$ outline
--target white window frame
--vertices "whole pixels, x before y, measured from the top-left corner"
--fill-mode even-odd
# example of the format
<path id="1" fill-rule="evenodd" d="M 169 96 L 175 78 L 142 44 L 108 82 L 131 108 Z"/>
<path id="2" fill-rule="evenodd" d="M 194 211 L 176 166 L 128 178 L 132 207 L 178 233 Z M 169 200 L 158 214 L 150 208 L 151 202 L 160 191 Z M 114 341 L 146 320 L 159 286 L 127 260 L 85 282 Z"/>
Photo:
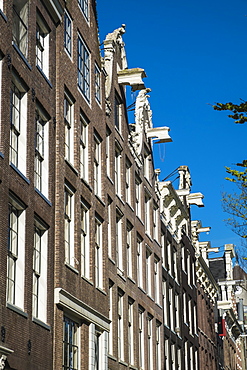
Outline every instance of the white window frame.
<path id="1" fill-rule="evenodd" d="M 159 222 L 160 224 L 159 213 L 159 207 L 157 203 L 153 201 L 153 239 L 155 239 L 158 243 L 159 241 L 159 233 L 160 227 Z"/>
<path id="2" fill-rule="evenodd" d="M 49 78 L 49 35 L 51 31 L 45 20 L 43 19 L 42 15 L 38 12 L 37 11 L 36 32 L 36 64 L 39 69 L 45 74 L 45 76 Z"/>
<path id="3" fill-rule="evenodd" d="M 65 92 L 64 97 L 64 113 L 65 133 L 65 159 L 70 163 L 73 165 L 74 161 L 74 102 L 67 92 Z"/>
<path id="4" fill-rule="evenodd" d="M 101 88 L 101 72 L 98 66 L 97 65 L 96 63 L 95 66 L 95 98 L 98 103 L 101 104 L 101 93 L 102 95 Z"/>
<path id="5" fill-rule="evenodd" d="M 65 263 L 70 264 L 68 265 L 74 266 L 75 261 L 74 250 L 74 192 L 71 187 L 67 184 L 65 184 L 64 191 L 64 233 L 65 255 Z"/>
<path id="6" fill-rule="evenodd" d="M 152 199 L 150 194 L 146 191 L 145 192 L 145 200 L 144 204 L 145 210 L 145 230 L 148 235 L 151 236 L 151 221 L 150 217 L 151 213 L 151 199 Z"/>
<path id="7" fill-rule="evenodd" d="M 36 189 L 38 190 L 48 198 L 49 187 L 49 122 L 48 122 L 50 118 L 47 114 L 41 107 L 37 106 L 36 108 L 35 127 L 35 153 L 34 176 L 34 181 Z"/>
<path id="8" fill-rule="evenodd" d="M 89 211 L 89 207 L 82 199 L 81 201 L 81 275 L 86 278 L 90 280 L 90 230 Z"/>
<path id="9" fill-rule="evenodd" d="M 131 207 L 132 205 L 132 175 L 131 171 L 132 169 L 132 165 L 128 158 L 126 158 L 126 201 Z"/>
<path id="10" fill-rule="evenodd" d="M 114 306 L 113 299 L 113 285 L 114 285 L 112 281 L 109 281 L 109 313 L 110 327 L 108 339 L 108 353 L 111 355 L 113 355 L 113 347 L 114 349 L 113 342 L 113 310 Z"/>
<path id="11" fill-rule="evenodd" d="M 87 21 L 89 18 L 89 0 L 78 0 L 78 3 L 79 7 L 84 15 Z"/>
<path id="12" fill-rule="evenodd" d="M 133 252 L 133 225 L 128 221 L 127 220 L 126 231 L 127 231 L 126 236 L 126 241 L 127 251 L 126 255 L 127 263 L 127 276 L 132 277 L 133 275 L 133 260 L 132 256 Z"/>
<path id="13" fill-rule="evenodd" d="M 96 214 L 95 219 L 95 286 L 98 288 L 103 289 L 103 237 L 102 230 L 103 224 L 102 226 L 102 221 Z"/>
<path id="14" fill-rule="evenodd" d="M 121 198 L 122 196 L 122 173 L 121 169 L 122 161 L 122 150 L 121 146 L 117 143 L 115 143 L 115 190 L 117 195 Z"/>
<path id="15" fill-rule="evenodd" d="M 101 184 L 102 168 L 101 159 L 102 161 L 101 154 L 101 146 L 102 140 L 96 132 L 94 134 L 94 191 L 97 196 L 101 197 L 101 191 L 102 193 Z"/>
<path id="16" fill-rule="evenodd" d="M 145 367 L 145 362 L 144 364 L 145 358 L 145 343 L 144 334 L 145 336 L 144 327 L 144 310 L 143 308 L 139 306 L 138 311 L 138 320 L 139 326 L 138 324 L 139 332 L 139 367 L 142 369 L 146 368 Z"/>
<path id="17" fill-rule="evenodd" d="M 77 51 L 78 57 L 77 63 L 78 75 L 78 87 L 82 94 L 85 98 L 87 102 L 90 102 L 90 84 L 91 86 L 90 80 L 91 56 L 89 50 L 86 46 L 85 42 L 84 41 L 80 35 L 78 35 L 78 47 Z"/>
<path id="18" fill-rule="evenodd" d="M 13 3 L 13 41 L 16 46 L 24 57 L 27 59 L 28 55 L 28 29 L 29 7 L 29 0 L 14 0 Z"/>
<path id="19" fill-rule="evenodd" d="M 141 220 L 142 218 L 142 182 L 140 178 L 136 176 L 135 180 L 136 198 L 136 214 Z"/>
<path id="20" fill-rule="evenodd" d="M 156 322 L 156 370 L 161 370 L 161 323 L 157 321 Z"/>
<path id="21" fill-rule="evenodd" d="M 111 173 L 112 169 L 111 162 L 111 132 L 109 128 L 107 128 L 106 131 L 106 171 L 107 175 L 111 180 Z"/>
<path id="22" fill-rule="evenodd" d="M 128 361 L 130 365 L 134 365 L 135 364 L 134 361 L 134 317 L 133 312 L 134 302 L 129 296 L 128 303 Z"/>
<path id="23" fill-rule="evenodd" d="M 9 201 L 9 231 L 8 244 L 7 267 L 7 285 L 6 298 L 7 302 L 24 310 L 24 290 L 25 268 L 25 210 L 26 206 L 18 199 L 12 194 L 10 194 Z"/>
<path id="24" fill-rule="evenodd" d="M 47 273 L 48 267 L 47 263 L 48 247 L 48 227 L 43 221 L 36 217 L 35 216 L 34 229 L 34 236 L 33 259 L 33 290 L 32 297 L 33 295 L 32 316 L 38 319 L 45 323 L 47 322 Z"/>
<path id="25" fill-rule="evenodd" d="M 88 137 L 89 125 L 89 121 L 83 113 L 81 111 L 80 116 L 80 166 L 80 175 L 82 179 L 83 179 L 87 182 L 89 181 L 88 176 L 89 168 L 88 170 L 89 154 L 89 144 Z"/>
<path id="26" fill-rule="evenodd" d="M 63 323 L 63 370 L 68 370 L 72 369 L 74 370 L 78 370 L 80 369 L 79 360 L 79 347 L 79 334 L 80 332 L 79 327 L 77 323 L 66 316 L 64 316 Z"/>
<path id="27" fill-rule="evenodd" d="M 146 291 L 149 296 L 152 297 L 152 285 L 153 287 L 152 280 L 152 252 L 148 246 L 146 248 Z"/>
<path id="28" fill-rule="evenodd" d="M 144 166 L 144 175 L 146 179 L 150 182 L 150 171 L 151 155 L 149 150 L 145 145 L 144 150 L 144 160 L 143 158 Z"/>
<path id="29" fill-rule="evenodd" d="M 114 105 L 114 116 L 115 128 L 120 132 L 121 132 L 122 118 L 122 102 L 120 98 L 116 92 L 115 96 Z"/>
<path id="30" fill-rule="evenodd" d="M 148 370 L 153 370 L 153 324 L 153 317 L 150 315 L 148 315 L 147 318 L 147 358 L 148 356 L 147 362 L 147 366 Z"/>
<path id="31" fill-rule="evenodd" d="M 118 358 L 123 361 L 124 361 L 124 310 L 123 305 L 124 305 L 123 301 L 124 297 L 123 292 L 119 290 L 118 293 Z"/>
<path id="32" fill-rule="evenodd" d="M 27 139 L 27 88 L 25 87 L 17 76 L 13 74 L 12 78 L 11 93 L 10 105 L 11 105 L 10 145 L 10 161 L 25 177 L 26 173 Z"/>
<path id="33" fill-rule="evenodd" d="M 72 20 L 67 10 L 65 10 L 64 17 L 64 46 L 65 50 L 71 58 L 72 54 L 72 45 L 73 47 L 72 38 Z"/>
<path id="34" fill-rule="evenodd" d="M 107 335 L 108 333 L 101 328 L 100 328 L 93 323 L 92 322 L 89 326 L 89 370 L 108 370 L 108 365 L 107 350 L 108 346 Z"/>
<path id="35" fill-rule="evenodd" d="M 118 207 L 117 209 L 116 207 L 116 260 L 117 266 L 123 273 L 123 223 L 124 219 L 123 218 L 123 214 Z"/>
<path id="36" fill-rule="evenodd" d="M 108 222 L 107 226 L 108 230 L 108 256 L 111 258 L 113 258 L 112 241 L 112 236 L 113 218 L 113 203 L 111 198 L 109 196 L 108 198 L 108 202 L 107 206 L 108 214 Z"/>
<path id="37" fill-rule="evenodd" d="M 143 288 L 143 240 L 138 234 L 137 236 L 137 282 L 139 287 Z"/>
<path id="38" fill-rule="evenodd" d="M 156 303 L 160 304 L 160 269 L 160 260 L 155 255 L 154 262 L 154 299 Z"/>

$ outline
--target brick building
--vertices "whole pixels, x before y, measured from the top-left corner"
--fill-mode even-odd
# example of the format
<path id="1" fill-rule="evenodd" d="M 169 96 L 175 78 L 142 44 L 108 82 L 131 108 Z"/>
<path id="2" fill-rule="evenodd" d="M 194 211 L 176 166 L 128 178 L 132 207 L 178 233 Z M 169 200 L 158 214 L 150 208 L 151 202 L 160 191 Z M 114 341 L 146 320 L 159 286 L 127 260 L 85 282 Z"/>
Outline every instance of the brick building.
<path id="1" fill-rule="evenodd" d="M 190 205 L 195 204 L 201 206 L 201 193 L 191 194 L 191 181 L 188 166 L 179 166 L 179 185 L 176 191 L 170 181 L 158 181 L 159 171 L 154 169 L 152 148 L 155 141 L 163 145 L 171 140 L 168 127 L 153 127 L 151 110 L 148 98 L 151 89 L 145 87 L 143 80 L 146 76 L 143 68 L 129 68 L 123 39 L 125 25 L 105 36 L 102 56 L 99 48 L 96 0 L 67 1 L 63 0 L 0 0 L 0 216 L 1 279 L 0 292 L 0 321 L 1 331 L 0 354 L 0 369 L 70 369 L 111 370 L 128 368 L 149 370 L 174 369 L 200 369 L 200 336 L 197 330 L 196 249 L 191 237 Z M 135 100 L 129 109 L 127 105 L 131 87 Z"/>

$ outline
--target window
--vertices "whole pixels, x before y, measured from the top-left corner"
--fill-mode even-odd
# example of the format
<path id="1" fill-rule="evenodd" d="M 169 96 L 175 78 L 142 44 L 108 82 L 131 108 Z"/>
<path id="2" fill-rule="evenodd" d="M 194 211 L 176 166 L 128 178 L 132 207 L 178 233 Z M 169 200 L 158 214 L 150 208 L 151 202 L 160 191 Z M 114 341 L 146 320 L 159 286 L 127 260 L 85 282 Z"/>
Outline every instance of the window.
<path id="1" fill-rule="evenodd" d="M 140 305 L 138 311 L 139 330 L 139 367 L 141 368 L 145 368 L 144 361 L 145 356 L 144 335 L 144 317 L 143 319 L 144 314 L 144 310 Z"/>
<path id="2" fill-rule="evenodd" d="M 159 208 L 157 204 L 158 203 L 153 202 L 153 238 L 157 241 L 159 241 Z"/>
<path id="3" fill-rule="evenodd" d="M 63 369 L 68 370 L 78 370 L 79 368 L 79 343 L 78 345 L 79 339 L 78 333 L 79 329 L 77 323 L 66 317 L 64 317 L 63 326 Z"/>
<path id="4" fill-rule="evenodd" d="M 10 134 L 10 162 L 17 168 L 26 176 L 26 154 L 27 150 L 26 146 L 27 140 L 27 88 L 23 84 L 21 80 L 13 73 L 13 78 L 11 88 L 11 96 L 10 101 L 11 111 Z"/>
<path id="5" fill-rule="evenodd" d="M 64 47 L 67 53 L 68 53 L 70 57 L 72 53 L 72 21 L 67 11 L 65 9 L 64 20 Z"/>
<path id="6" fill-rule="evenodd" d="M 101 288 L 103 288 L 103 262 L 102 251 L 103 247 L 102 242 L 102 220 L 96 216 L 95 219 L 95 286 Z"/>
<path id="7" fill-rule="evenodd" d="M 150 152 L 146 146 L 144 148 L 144 162 L 143 160 L 144 168 L 144 175 L 147 180 L 150 181 L 150 170 L 151 156 Z"/>
<path id="8" fill-rule="evenodd" d="M 120 132 L 121 130 L 121 110 L 122 108 L 121 101 L 118 95 L 116 93 L 115 97 L 114 112 L 115 122 L 115 126 Z"/>
<path id="9" fill-rule="evenodd" d="M 133 264 L 132 257 L 133 249 L 132 245 L 133 241 L 132 239 L 133 237 L 132 232 L 133 234 L 133 225 L 129 222 L 127 222 L 127 276 L 132 277 L 133 273 L 132 262 Z"/>
<path id="10" fill-rule="evenodd" d="M 135 182 L 136 194 L 136 212 L 137 216 L 141 219 L 142 215 L 141 210 L 141 197 L 142 191 L 141 186 L 142 184 L 140 178 L 136 176 Z"/>
<path id="11" fill-rule="evenodd" d="M 102 141 L 100 137 L 95 133 L 94 136 L 94 190 L 96 195 L 101 196 L 101 141 Z"/>
<path id="12" fill-rule="evenodd" d="M 47 232 L 48 226 L 36 216 L 34 226 L 34 236 L 33 259 L 33 300 L 32 313 L 33 317 L 38 319 L 46 323 L 47 306 L 46 308 L 47 302 L 47 249 L 48 251 L 47 244 L 48 240 L 47 236 Z"/>
<path id="13" fill-rule="evenodd" d="M 145 192 L 145 224 L 146 233 L 149 235 L 151 234 L 150 232 L 151 226 L 150 228 L 151 224 L 150 218 L 151 212 L 151 207 L 150 205 L 151 201 L 151 197 L 149 193 L 147 192 Z"/>
<path id="14" fill-rule="evenodd" d="M 89 0 L 78 0 L 78 5 L 79 3 L 80 8 L 82 11 L 87 20 L 88 20 L 89 4 Z"/>
<path id="15" fill-rule="evenodd" d="M 138 285 L 139 287 L 143 287 L 143 272 L 142 255 L 142 240 L 140 236 L 138 234 L 137 239 L 137 279 Z"/>
<path id="16" fill-rule="evenodd" d="M 71 265 L 72 266 L 74 266 L 74 193 L 72 189 L 67 185 L 65 185 L 64 202 L 64 218 L 65 224 L 64 229 L 65 251 L 65 262 Z"/>
<path id="17" fill-rule="evenodd" d="M 89 206 L 83 201 L 81 201 L 81 274 L 88 279 L 90 278 L 90 251 L 89 232 Z"/>
<path id="18" fill-rule="evenodd" d="M 124 360 L 124 328 L 123 309 L 123 295 L 124 293 L 120 290 L 118 290 L 118 355 L 119 359 Z"/>
<path id="19" fill-rule="evenodd" d="M 159 304 L 160 304 L 160 261 L 157 256 L 156 258 L 155 256 L 154 263 L 154 284 L 155 302 Z"/>
<path id="20" fill-rule="evenodd" d="M 148 349 L 147 353 L 148 357 L 147 366 L 148 369 L 151 370 L 153 369 L 153 348 L 152 343 L 153 339 L 152 330 L 152 321 L 153 317 L 150 315 L 148 315 L 147 320 L 147 339 Z"/>
<path id="21" fill-rule="evenodd" d="M 36 34 L 36 64 L 48 78 L 49 75 L 49 37 L 50 29 L 44 19 L 38 11 L 37 13 Z"/>
<path id="22" fill-rule="evenodd" d="M 122 176 L 121 165 L 121 155 L 122 149 L 118 143 L 116 143 L 115 148 L 115 190 L 118 196 L 119 195 L 121 198 L 121 180 Z"/>
<path id="23" fill-rule="evenodd" d="M 50 118 L 44 110 L 39 106 L 36 107 L 35 126 L 35 154 L 34 177 L 34 181 L 36 189 L 37 189 L 47 197 L 48 197 L 48 186 L 49 164 L 49 126 L 48 121 Z"/>
<path id="24" fill-rule="evenodd" d="M 13 41 L 25 58 L 27 58 L 28 52 L 28 10 L 29 4 L 28 0 L 14 0 L 13 3 Z"/>
<path id="25" fill-rule="evenodd" d="M 108 339 L 109 337 L 108 344 L 108 353 L 112 355 L 113 355 L 113 306 L 113 287 L 114 283 L 110 280 L 109 281 L 109 313 L 110 327 L 109 334 Z"/>
<path id="26" fill-rule="evenodd" d="M 122 272 L 123 270 L 123 228 L 123 224 L 122 226 L 123 220 L 123 214 L 117 207 L 116 212 L 116 256 L 117 266 Z"/>
<path id="27" fill-rule="evenodd" d="M 151 259 L 152 253 L 149 248 L 146 248 L 146 290 L 148 295 L 151 296 L 152 296 L 152 268 Z"/>
<path id="28" fill-rule="evenodd" d="M 111 132 L 109 128 L 107 126 L 106 133 L 106 172 L 108 177 L 111 178 L 111 153 Z"/>
<path id="29" fill-rule="evenodd" d="M 133 306 L 134 302 L 129 296 L 128 303 L 128 356 L 129 364 L 130 364 L 134 365 L 134 335 L 133 316 Z"/>
<path id="30" fill-rule="evenodd" d="M 64 99 L 64 112 L 65 132 L 65 159 L 73 165 L 74 157 L 73 149 L 74 145 L 74 102 L 72 98 L 66 93 L 65 92 Z"/>
<path id="31" fill-rule="evenodd" d="M 131 193 L 132 191 L 131 181 L 132 181 L 131 175 L 131 171 L 132 167 L 131 166 L 131 162 L 126 157 L 126 202 L 130 205 L 132 205 Z"/>
<path id="32" fill-rule="evenodd" d="M 161 328 L 161 323 L 157 321 L 156 322 L 156 370 L 161 370 L 161 338 L 160 332 Z"/>
<path id="33" fill-rule="evenodd" d="M 88 153 L 88 129 L 89 121 L 81 111 L 80 118 L 80 131 L 81 129 L 80 136 L 80 172 L 81 178 L 88 182 L 88 160 L 89 162 Z"/>
<path id="34" fill-rule="evenodd" d="M 165 370 L 169 370 L 170 368 L 170 347 L 169 340 L 167 339 L 165 339 Z"/>
<path id="35" fill-rule="evenodd" d="M 107 210 L 108 208 L 108 256 L 112 258 L 113 257 L 112 254 L 112 223 L 113 211 L 112 209 L 113 205 L 112 200 L 109 196 L 108 198 L 108 205 Z"/>
<path id="36" fill-rule="evenodd" d="M 107 370 L 107 333 L 100 328 L 95 325 L 96 324 L 91 323 L 89 327 L 89 369 L 92 370 Z"/>
<path id="37" fill-rule="evenodd" d="M 169 315 L 168 311 L 169 307 L 168 298 L 168 285 L 166 280 L 164 280 L 162 281 L 162 285 L 163 303 L 163 307 L 164 321 L 164 325 L 168 327 L 169 327 Z"/>
<path id="38" fill-rule="evenodd" d="M 90 54 L 84 42 L 80 36 L 78 36 L 78 86 L 84 97 L 85 97 L 87 101 L 90 101 Z"/>
<path id="39" fill-rule="evenodd" d="M 95 65 L 95 97 L 98 103 L 101 103 L 101 75 L 100 70 L 96 64 Z"/>
<path id="40" fill-rule="evenodd" d="M 169 303 L 170 319 L 170 327 L 172 331 L 175 331 L 175 319 L 174 302 L 174 294 L 172 286 L 169 285 Z"/>
<path id="41" fill-rule="evenodd" d="M 25 255 L 25 205 L 18 199 L 13 195 L 11 195 L 9 201 L 9 209 L 8 232 L 8 245 L 7 268 L 7 302 L 14 305 L 24 309 L 24 277 Z"/>
<path id="42" fill-rule="evenodd" d="M 180 332 L 180 307 L 179 294 L 175 292 L 175 331 L 179 336 Z"/>

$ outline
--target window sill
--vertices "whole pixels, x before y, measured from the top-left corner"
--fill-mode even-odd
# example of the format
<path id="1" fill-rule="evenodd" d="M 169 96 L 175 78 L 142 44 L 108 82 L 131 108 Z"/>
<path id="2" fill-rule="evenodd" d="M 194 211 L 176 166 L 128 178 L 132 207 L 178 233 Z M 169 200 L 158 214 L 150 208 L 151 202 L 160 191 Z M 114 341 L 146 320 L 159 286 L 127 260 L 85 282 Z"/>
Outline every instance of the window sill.
<path id="1" fill-rule="evenodd" d="M 95 288 L 98 290 L 98 291 L 106 296 L 107 294 L 102 288 L 98 287 Z"/>
<path id="2" fill-rule="evenodd" d="M 126 201 L 126 205 L 130 208 L 132 212 L 134 212 L 134 208 L 132 207 L 128 201 Z"/>
<path id="3" fill-rule="evenodd" d="M 36 188 L 35 187 L 35 192 L 50 206 L 52 206 L 52 204 L 40 191 Z"/>
<path id="4" fill-rule="evenodd" d="M 85 179 L 81 177 L 81 181 L 90 191 L 91 193 L 93 189 L 92 188 L 89 184 Z"/>
<path id="5" fill-rule="evenodd" d="M 10 163 L 10 167 L 14 169 L 23 180 L 25 180 L 30 186 L 30 179 L 29 181 L 23 173 L 22 175 L 22 172 L 12 163 Z"/>
<path id="6" fill-rule="evenodd" d="M 94 285 L 93 282 L 86 277 L 85 276 L 81 276 L 82 279 L 88 283 L 93 286 Z"/>
<path id="7" fill-rule="evenodd" d="M 140 221 L 143 226 L 144 226 L 144 222 L 141 220 L 140 216 L 136 215 L 137 219 Z"/>
<path id="8" fill-rule="evenodd" d="M 136 284 L 136 282 L 132 277 L 128 276 L 127 275 L 128 280 L 129 280 L 134 284 Z"/>
<path id="9" fill-rule="evenodd" d="M 119 362 L 119 364 L 124 365 L 122 366 L 128 367 L 128 363 L 127 363 L 123 360 L 120 359 Z"/>
<path id="10" fill-rule="evenodd" d="M 116 193 L 117 198 L 118 198 L 123 205 L 125 205 L 124 201 L 122 200 L 121 195 L 120 195 Z"/>
<path id="11" fill-rule="evenodd" d="M 110 176 L 108 175 L 107 174 L 107 178 L 112 185 L 114 185 L 114 183 Z"/>
<path id="12" fill-rule="evenodd" d="M 156 303 L 156 307 L 157 305 L 160 309 L 164 309 L 163 308 L 160 304 L 156 302 L 155 305 Z"/>
<path id="13" fill-rule="evenodd" d="M 112 264 L 116 265 L 116 263 L 109 255 L 108 258 Z"/>
<path id="14" fill-rule="evenodd" d="M 25 312 L 20 308 L 8 302 L 7 301 L 6 307 L 20 315 L 26 318 L 28 318 L 28 314 Z"/>
<path id="15" fill-rule="evenodd" d="M 0 14 L 6 23 L 7 23 L 8 20 L 6 16 L 0 8 Z"/>
<path id="16" fill-rule="evenodd" d="M 108 358 L 116 362 L 117 360 L 117 358 L 110 354 L 108 354 Z"/>
<path id="17" fill-rule="evenodd" d="M 50 87 L 51 88 L 53 88 L 53 86 L 48 78 L 41 68 L 37 65 L 36 66 L 37 68 L 40 73 L 44 78 Z"/>
<path id="18" fill-rule="evenodd" d="M 0 153 L 0 157 L 4 159 L 4 155 L 1 151 Z"/>
<path id="19" fill-rule="evenodd" d="M 105 203 L 104 202 L 99 195 L 95 194 L 95 196 L 102 205 L 105 206 Z"/>
<path id="20" fill-rule="evenodd" d="M 51 329 L 50 325 L 49 325 L 35 317 L 32 317 L 32 321 L 36 324 L 40 326 L 49 331 L 51 331 Z"/>
<path id="21" fill-rule="evenodd" d="M 148 293 L 147 296 L 150 300 L 154 302 L 154 298 L 152 298 Z"/>
<path id="22" fill-rule="evenodd" d="M 139 288 L 145 295 L 146 293 L 146 292 L 142 287 L 138 286 L 138 290 Z"/>
<path id="23" fill-rule="evenodd" d="M 79 273 L 79 271 L 74 267 L 67 262 L 65 262 L 65 266 L 67 267 L 72 271 L 78 275 Z"/>
<path id="24" fill-rule="evenodd" d="M 124 276 L 124 271 L 120 269 L 117 267 L 117 275 L 125 282 L 126 282 L 126 278 Z"/>
<path id="25" fill-rule="evenodd" d="M 71 162 L 69 162 L 65 157 L 65 162 L 76 175 L 78 176 L 78 172 L 75 168 Z"/>
<path id="26" fill-rule="evenodd" d="M 78 85 L 77 83 L 78 92 L 79 91 L 83 98 L 90 108 L 91 108 L 91 103 L 90 98 L 88 99 L 86 98 L 83 92 L 79 86 Z M 90 88 L 91 90 L 91 85 Z"/>
<path id="27" fill-rule="evenodd" d="M 30 64 L 28 62 L 26 58 L 22 53 L 16 44 L 12 41 L 12 44 L 14 48 L 17 52 L 21 58 L 27 66 L 29 69 L 30 70 L 32 70 L 32 68 Z"/>

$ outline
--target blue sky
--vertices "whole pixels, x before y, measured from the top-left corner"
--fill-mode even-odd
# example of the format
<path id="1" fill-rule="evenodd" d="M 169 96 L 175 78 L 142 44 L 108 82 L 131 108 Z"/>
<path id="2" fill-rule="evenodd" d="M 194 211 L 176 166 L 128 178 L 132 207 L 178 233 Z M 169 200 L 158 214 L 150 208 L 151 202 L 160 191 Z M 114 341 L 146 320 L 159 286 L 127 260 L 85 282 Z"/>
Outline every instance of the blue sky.
<path id="1" fill-rule="evenodd" d="M 210 104 L 231 101 L 238 104 L 241 99 L 247 100 L 247 0 L 219 0 L 215 1 L 209 0 L 176 0 L 133 0 L 118 1 L 114 0 L 97 0 L 100 37 L 101 43 L 108 32 L 110 32 L 126 23 L 124 39 L 129 68 L 139 67 L 144 68 L 148 77 L 144 80 L 146 87 L 151 87 L 150 99 L 154 126 L 169 126 L 172 143 L 154 145 L 155 167 L 161 169 L 161 180 L 181 165 L 189 165 L 193 184 L 192 191 L 204 193 L 204 208 L 192 207 L 192 219 L 198 219 L 202 221 L 203 226 L 212 226 L 209 235 L 201 235 L 201 240 L 209 240 L 214 247 L 230 243 L 240 246 L 241 240 L 223 223 L 228 214 L 222 212 L 221 201 L 221 192 L 234 190 L 234 186 L 225 180 L 225 166 L 230 166 L 247 158 L 246 151 L 247 125 L 236 125 L 234 121 L 227 117 L 227 113 L 214 111 Z"/>

